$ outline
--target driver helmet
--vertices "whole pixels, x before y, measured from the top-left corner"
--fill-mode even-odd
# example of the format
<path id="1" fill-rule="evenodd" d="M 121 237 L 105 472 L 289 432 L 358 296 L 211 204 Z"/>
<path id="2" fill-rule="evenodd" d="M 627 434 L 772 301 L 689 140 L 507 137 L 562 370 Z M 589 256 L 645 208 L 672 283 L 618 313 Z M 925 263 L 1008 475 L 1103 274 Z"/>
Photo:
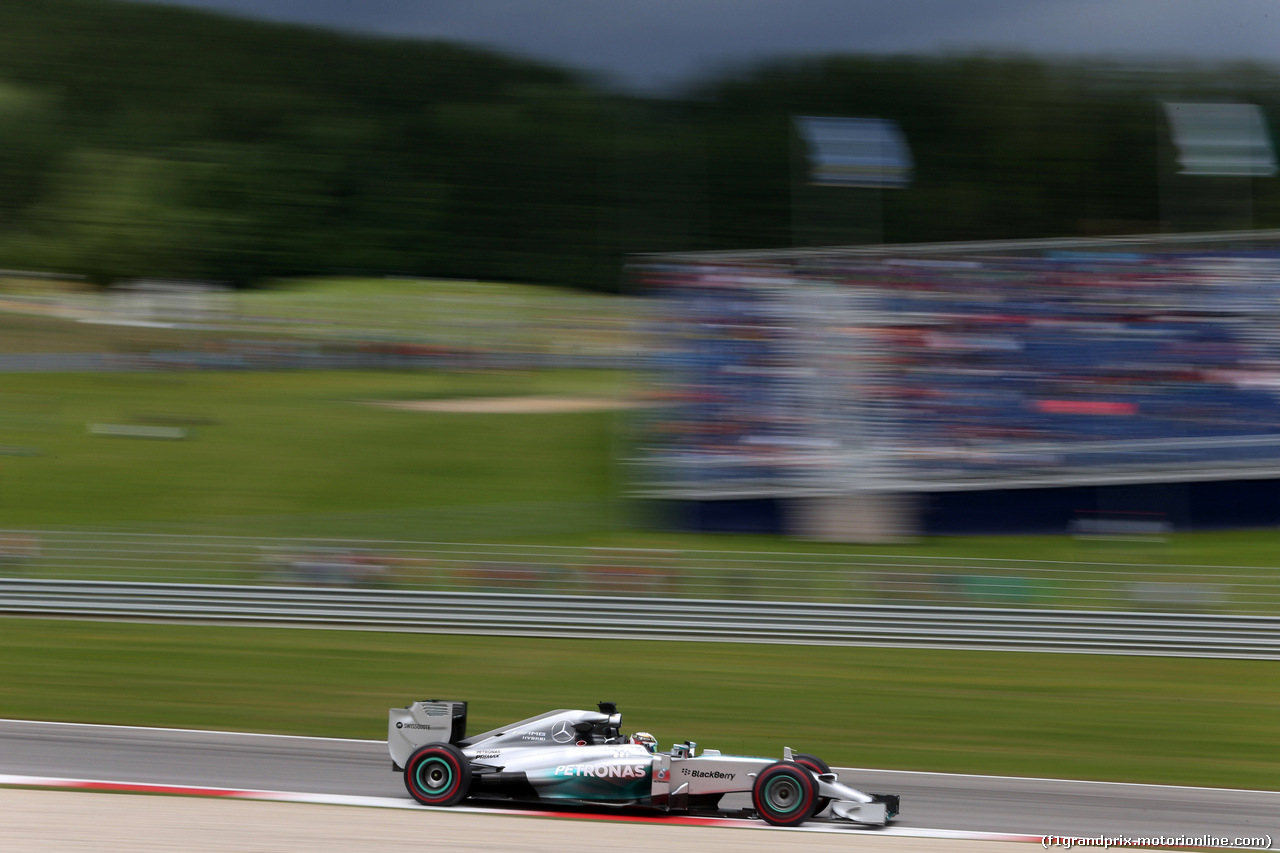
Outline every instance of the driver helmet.
<path id="1" fill-rule="evenodd" d="M 648 752 L 653 753 L 656 751 L 658 744 L 657 739 L 651 734 L 647 732 L 636 732 L 631 735 L 629 739 L 630 743 L 644 746 Z"/>

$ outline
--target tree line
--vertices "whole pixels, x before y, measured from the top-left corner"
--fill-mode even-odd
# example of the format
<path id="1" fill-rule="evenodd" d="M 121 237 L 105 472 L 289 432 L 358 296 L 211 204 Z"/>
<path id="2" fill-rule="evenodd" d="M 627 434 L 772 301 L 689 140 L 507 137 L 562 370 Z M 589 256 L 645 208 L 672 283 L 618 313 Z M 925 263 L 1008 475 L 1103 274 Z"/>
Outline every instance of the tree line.
<path id="1" fill-rule="evenodd" d="M 201 278 L 249 285 L 279 277 L 318 274 L 382 274 L 526 281 L 605 290 L 619 288 L 626 257 L 636 253 L 864 243 L 1086 235 L 1280 225 L 1280 192 L 1275 178 L 1193 178 L 1179 175 L 1161 101 L 1234 101 L 1259 104 L 1272 127 L 1280 117 L 1280 68 L 1264 65 L 1142 64 L 1088 59 L 1047 61 L 1004 55 L 810 57 L 768 62 L 726 76 L 693 81 L 680 93 L 648 96 L 617 91 L 580 72 L 458 44 L 375 38 L 117 0 L 14 0 L 0 5 L 0 267 L 81 273 L 100 283 L 135 277 Z M 813 186 L 806 180 L 806 151 L 792 120 L 798 115 L 877 117 L 897 121 L 911 148 L 915 171 L 909 187 L 893 190 Z"/>

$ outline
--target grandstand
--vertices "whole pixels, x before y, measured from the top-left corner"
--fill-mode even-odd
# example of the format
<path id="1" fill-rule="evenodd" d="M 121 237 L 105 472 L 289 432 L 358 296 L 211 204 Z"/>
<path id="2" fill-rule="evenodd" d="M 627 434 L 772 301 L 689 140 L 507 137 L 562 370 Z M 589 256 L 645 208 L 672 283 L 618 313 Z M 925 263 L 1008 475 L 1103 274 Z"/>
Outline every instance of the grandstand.
<path id="1" fill-rule="evenodd" d="M 1205 505 L 1208 484 L 1242 483 L 1264 503 L 1280 478 L 1280 232 L 1233 232 L 1103 239 L 965 243 L 675 255 L 644 258 L 633 270 L 644 291 L 658 296 L 652 325 L 659 340 L 657 402 L 643 428 L 636 468 L 636 493 L 694 508 L 699 526 L 769 527 L 833 538 L 865 539 L 931 528 L 981 529 L 992 525 L 958 521 L 988 503 L 1010 529 L 1060 529 L 1093 512 L 1155 513 L 1189 526 L 1275 523 L 1273 516 L 1233 515 Z"/>

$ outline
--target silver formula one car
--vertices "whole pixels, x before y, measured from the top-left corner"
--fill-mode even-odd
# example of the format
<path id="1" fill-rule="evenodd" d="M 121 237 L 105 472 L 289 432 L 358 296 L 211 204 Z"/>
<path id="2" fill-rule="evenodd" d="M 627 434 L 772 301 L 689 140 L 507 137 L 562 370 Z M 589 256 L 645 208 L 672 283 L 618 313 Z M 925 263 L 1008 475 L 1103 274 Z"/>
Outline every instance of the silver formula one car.
<path id="1" fill-rule="evenodd" d="M 395 771 L 402 772 L 408 792 L 421 804 L 447 807 L 468 798 L 529 802 L 643 807 L 674 812 L 708 812 L 756 816 L 776 826 L 797 826 L 830 808 L 830 818 L 882 826 L 898 814 L 899 798 L 895 795 L 864 793 L 841 784 L 822 759 L 785 749 L 782 760 L 728 755 L 687 742 L 661 753 L 651 735 L 640 732 L 625 737 L 621 732 L 622 718 L 613 702 L 600 702 L 597 711 L 555 710 L 476 735 L 466 736 L 467 702 L 426 699 L 389 712 L 388 746 Z M 720 800 L 727 794 L 750 794 L 752 808 L 734 812 L 721 811 Z"/>

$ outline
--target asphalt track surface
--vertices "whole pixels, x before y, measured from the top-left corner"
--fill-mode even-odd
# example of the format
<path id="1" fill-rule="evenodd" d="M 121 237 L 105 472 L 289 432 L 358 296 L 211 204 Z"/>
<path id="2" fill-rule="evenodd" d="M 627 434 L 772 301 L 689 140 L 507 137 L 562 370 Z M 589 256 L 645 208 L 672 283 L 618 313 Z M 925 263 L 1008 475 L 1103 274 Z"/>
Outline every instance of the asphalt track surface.
<path id="1" fill-rule="evenodd" d="M 0 720 L 0 774 L 250 789 L 408 799 L 400 775 L 392 771 L 384 742 L 372 741 Z M 1045 779 L 955 775 L 836 767 L 841 781 L 863 790 L 902 794 L 902 814 L 896 824 L 903 827 L 1033 835 L 1219 836 L 1224 837 L 1269 835 L 1280 844 L 1280 792 L 1178 787 Z"/>

